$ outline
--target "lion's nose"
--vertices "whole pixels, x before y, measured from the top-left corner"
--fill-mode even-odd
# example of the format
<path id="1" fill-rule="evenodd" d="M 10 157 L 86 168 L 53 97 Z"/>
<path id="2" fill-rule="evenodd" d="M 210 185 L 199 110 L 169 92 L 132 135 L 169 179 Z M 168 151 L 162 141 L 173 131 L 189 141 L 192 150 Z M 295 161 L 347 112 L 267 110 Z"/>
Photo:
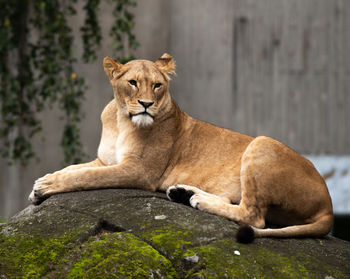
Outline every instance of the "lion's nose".
<path id="1" fill-rule="evenodd" d="M 145 108 L 147 108 L 153 105 L 154 103 L 155 102 L 151 102 L 138 100 L 139 103 Z"/>

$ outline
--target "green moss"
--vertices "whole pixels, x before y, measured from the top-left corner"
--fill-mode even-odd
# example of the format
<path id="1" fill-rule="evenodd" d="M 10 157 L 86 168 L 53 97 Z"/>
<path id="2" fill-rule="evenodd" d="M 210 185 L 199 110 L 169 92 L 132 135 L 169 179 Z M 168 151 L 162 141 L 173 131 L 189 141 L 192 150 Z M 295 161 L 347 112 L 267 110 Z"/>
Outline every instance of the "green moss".
<path id="1" fill-rule="evenodd" d="M 85 278 L 165 278 L 176 278 L 176 274 L 170 262 L 149 245 L 131 234 L 125 233 L 115 233 L 103 236 L 97 241 L 92 238 L 81 248 L 80 255 L 81 255 L 73 265 L 67 277 L 72 279 Z"/>
<path id="2" fill-rule="evenodd" d="M 313 256 L 300 253 L 297 253 L 296 256 L 299 260 L 303 262 L 305 267 L 306 268 L 310 271 L 321 271 L 328 275 L 327 276 L 335 278 L 344 278 L 347 277 L 343 275 L 337 268 L 326 265 L 318 259 L 318 255 L 317 254 L 313 255 Z"/>
<path id="3" fill-rule="evenodd" d="M 57 238 L 43 238 L 33 237 L 26 235 L 12 235 L 7 237 L 0 233 L 0 271 L 5 274 L 10 278 L 40 278 L 45 274 L 50 271 L 53 267 L 66 252 L 73 247 L 71 241 L 74 236 L 69 236 L 65 235 Z"/>
<path id="4" fill-rule="evenodd" d="M 33 237 L 26 235 L 13 235 L 7 237 L 0 233 L 0 274 L 5 275 L 10 278 L 42 278 L 46 276 L 49 278 L 148 278 L 153 276 L 153 278 L 176 278 L 176 273 L 170 262 L 156 250 L 133 235 L 126 233 L 106 234 L 99 239 L 92 237 L 85 243 L 80 245 L 74 241 L 77 235 L 66 235 L 55 238 L 43 238 Z"/>
<path id="5" fill-rule="evenodd" d="M 310 278 L 330 276 L 334 278 L 345 278 L 339 270 L 320 262 L 318 255 L 284 252 L 277 250 L 271 250 L 263 246 L 251 245 L 242 245 L 231 239 L 218 240 L 203 246 L 198 246 L 193 242 L 196 237 L 193 232 L 168 226 L 151 229 L 142 234 L 141 238 L 125 232 L 108 234 L 90 237 L 87 241 L 81 244 L 77 241 L 83 232 L 75 232 L 59 236 L 47 235 L 43 237 L 37 237 L 26 235 L 16 235 L 6 236 L 0 233 L 0 277 L 9 278 L 138 278 L 268 278 Z"/>
<path id="6" fill-rule="evenodd" d="M 333 278 L 342 278 L 341 274 L 335 271 L 329 272 L 326 266 L 323 265 L 317 266 L 296 258 L 294 256 L 288 257 L 264 248 L 259 248 L 255 246 L 247 245 L 241 245 L 236 243 L 232 240 L 219 240 L 206 246 L 196 247 L 188 250 L 184 256 L 198 255 L 199 259 L 198 263 L 190 269 L 185 277 L 188 278 L 194 278 L 200 275 L 205 278 L 315 278 L 316 276 L 313 270 L 318 271 L 318 275 L 322 269 L 329 276 L 339 275 Z M 239 252 L 239 255 L 234 254 L 235 250 Z"/>
<path id="7" fill-rule="evenodd" d="M 180 230 L 175 228 L 169 227 L 165 227 L 157 229 L 148 232 L 143 234 L 142 238 L 148 241 L 169 258 L 172 259 L 179 259 L 185 253 L 187 248 L 191 246 L 193 238 L 193 233 L 189 231 Z"/>

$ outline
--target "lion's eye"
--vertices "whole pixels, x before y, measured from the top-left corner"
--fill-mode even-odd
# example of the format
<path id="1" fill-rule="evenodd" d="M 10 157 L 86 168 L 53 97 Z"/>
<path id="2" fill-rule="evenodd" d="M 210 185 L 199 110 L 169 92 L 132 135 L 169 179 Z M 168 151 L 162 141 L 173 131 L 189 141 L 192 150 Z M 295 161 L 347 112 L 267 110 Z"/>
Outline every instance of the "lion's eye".
<path id="1" fill-rule="evenodd" d="M 154 85 L 154 89 L 156 89 L 162 86 L 162 84 L 161 83 L 157 83 Z"/>
<path id="2" fill-rule="evenodd" d="M 130 85 L 137 87 L 137 81 L 135 80 L 130 80 L 128 81 Z"/>

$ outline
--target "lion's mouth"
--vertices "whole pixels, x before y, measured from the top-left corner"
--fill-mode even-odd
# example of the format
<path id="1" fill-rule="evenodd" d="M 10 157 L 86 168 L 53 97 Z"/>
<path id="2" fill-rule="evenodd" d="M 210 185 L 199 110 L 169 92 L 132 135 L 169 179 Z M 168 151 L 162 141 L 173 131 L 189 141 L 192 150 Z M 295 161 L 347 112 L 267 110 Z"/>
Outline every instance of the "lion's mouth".
<path id="1" fill-rule="evenodd" d="M 133 114 L 134 113 L 129 113 L 130 119 L 137 127 L 147 127 L 152 125 L 154 121 L 154 116 L 145 110 L 145 111 Z"/>
<path id="2" fill-rule="evenodd" d="M 133 114 L 134 113 L 129 113 L 129 117 L 132 119 L 134 116 L 143 115 L 150 116 L 153 120 L 154 118 L 154 116 L 149 113 L 145 110 L 145 111 Z"/>

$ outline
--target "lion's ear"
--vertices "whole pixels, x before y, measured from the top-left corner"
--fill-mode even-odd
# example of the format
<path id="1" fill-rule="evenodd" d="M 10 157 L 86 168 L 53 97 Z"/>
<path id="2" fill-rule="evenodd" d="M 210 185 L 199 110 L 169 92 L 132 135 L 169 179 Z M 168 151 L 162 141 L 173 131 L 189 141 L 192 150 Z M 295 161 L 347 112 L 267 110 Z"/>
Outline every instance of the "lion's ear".
<path id="1" fill-rule="evenodd" d="M 175 71 L 175 62 L 171 55 L 164 53 L 155 63 L 159 69 L 163 72 L 167 74 L 176 74 Z"/>
<path id="2" fill-rule="evenodd" d="M 105 57 L 103 61 L 104 69 L 106 73 L 109 78 L 109 79 L 113 79 L 121 69 L 123 65 L 117 61 L 112 58 L 107 56 L 108 57 Z"/>

